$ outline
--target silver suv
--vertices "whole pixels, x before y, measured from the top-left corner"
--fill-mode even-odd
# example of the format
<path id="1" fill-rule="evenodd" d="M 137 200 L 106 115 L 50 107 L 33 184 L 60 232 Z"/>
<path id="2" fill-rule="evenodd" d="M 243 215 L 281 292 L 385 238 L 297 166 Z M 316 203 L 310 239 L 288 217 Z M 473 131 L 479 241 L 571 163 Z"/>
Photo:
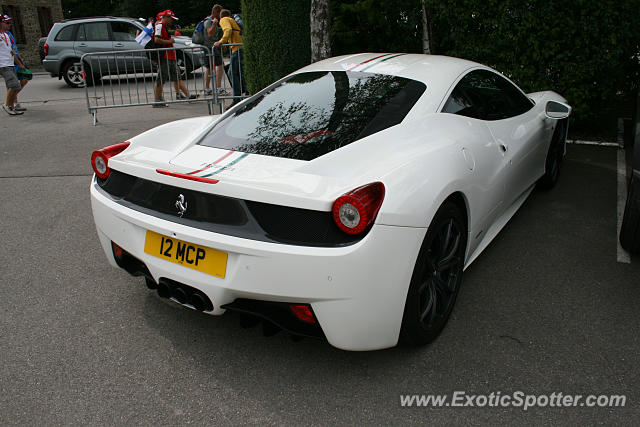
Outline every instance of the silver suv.
<path id="1" fill-rule="evenodd" d="M 84 65 L 87 72 L 87 80 L 90 85 L 102 75 L 125 73 L 125 70 L 132 70 L 134 58 L 137 70 L 152 71 L 155 64 L 145 56 L 143 47 L 135 41 L 136 35 L 145 28 L 141 22 L 135 19 L 118 17 L 94 17 L 65 20 L 54 24 L 48 35 L 44 47 L 45 56 L 43 63 L 44 69 L 54 77 L 63 78 L 70 87 L 83 87 L 85 83 L 80 62 L 81 57 L 84 53 L 141 50 L 140 56 L 118 56 L 116 62 L 114 56 L 99 57 L 99 61 Z M 197 50 L 185 50 L 184 55 L 178 54 L 177 61 L 183 78 L 187 77 L 193 70 L 201 67 L 203 55 Z M 191 46 L 191 38 L 178 36 L 175 38 L 175 48 L 178 49 Z"/>

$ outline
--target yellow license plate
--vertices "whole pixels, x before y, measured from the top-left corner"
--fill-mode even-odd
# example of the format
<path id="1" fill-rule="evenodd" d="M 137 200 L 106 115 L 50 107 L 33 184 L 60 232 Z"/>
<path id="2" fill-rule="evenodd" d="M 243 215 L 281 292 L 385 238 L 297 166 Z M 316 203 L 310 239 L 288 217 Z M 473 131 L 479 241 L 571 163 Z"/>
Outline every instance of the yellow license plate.
<path id="1" fill-rule="evenodd" d="M 144 252 L 148 254 L 195 270 L 221 278 L 225 277 L 228 254 L 208 247 L 201 246 L 170 237 L 165 236 L 148 230 L 146 233 Z"/>

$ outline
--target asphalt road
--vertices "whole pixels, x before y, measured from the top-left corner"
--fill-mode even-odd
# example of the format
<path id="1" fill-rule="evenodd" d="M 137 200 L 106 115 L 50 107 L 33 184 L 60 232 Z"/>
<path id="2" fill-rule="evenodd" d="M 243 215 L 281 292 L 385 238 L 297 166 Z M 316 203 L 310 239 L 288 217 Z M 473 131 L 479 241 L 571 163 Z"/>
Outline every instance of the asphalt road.
<path id="1" fill-rule="evenodd" d="M 207 113 L 205 104 L 182 104 L 163 109 L 140 107 L 100 112 L 100 124 L 93 128 L 82 90 L 67 88 L 64 83 L 38 74 L 20 96 L 28 111 L 21 117 L 0 116 L 0 356 L 0 425 L 121 424 L 157 425 L 216 424 L 228 425 L 497 424 L 634 424 L 640 415 L 640 259 L 625 264 L 616 262 L 616 149 L 570 145 L 559 185 L 550 192 L 535 191 L 505 229 L 466 272 L 461 293 L 448 326 L 431 346 L 415 349 L 403 347 L 368 353 L 343 352 L 317 340 L 292 341 L 284 334 L 264 338 L 259 329 L 242 330 L 234 316 L 213 317 L 182 308 L 149 292 L 141 280 L 109 266 L 96 238 L 89 201 L 90 153 L 97 148 L 117 142 L 169 120 Z M 471 394 L 511 393 L 520 390 L 528 394 L 626 394 L 625 408 L 444 408 L 401 408 L 400 394 L 446 394 L 461 390 Z"/>

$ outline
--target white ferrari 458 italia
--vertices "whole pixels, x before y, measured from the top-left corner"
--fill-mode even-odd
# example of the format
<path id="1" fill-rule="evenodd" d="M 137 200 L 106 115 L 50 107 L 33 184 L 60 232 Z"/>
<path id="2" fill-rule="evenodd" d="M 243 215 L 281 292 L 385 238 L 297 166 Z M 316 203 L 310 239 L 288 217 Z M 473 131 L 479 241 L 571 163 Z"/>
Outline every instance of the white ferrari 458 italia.
<path id="1" fill-rule="evenodd" d="M 443 328 L 453 308 L 465 268 L 481 253 L 526 199 L 536 184 L 546 189 L 555 185 L 563 156 L 571 108 L 559 94 L 549 91 L 525 94 L 505 76 L 479 63 L 443 56 L 367 53 L 332 58 L 304 67 L 240 103 L 222 115 L 192 118 L 168 123 L 93 153 L 91 161 L 95 174 L 90 187 L 92 207 L 100 242 L 111 264 L 146 279 L 146 286 L 182 305 L 214 315 L 234 310 L 296 335 L 324 338 L 335 347 L 348 350 L 372 350 L 395 346 L 400 339 L 417 346 L 433 340 Z"/>

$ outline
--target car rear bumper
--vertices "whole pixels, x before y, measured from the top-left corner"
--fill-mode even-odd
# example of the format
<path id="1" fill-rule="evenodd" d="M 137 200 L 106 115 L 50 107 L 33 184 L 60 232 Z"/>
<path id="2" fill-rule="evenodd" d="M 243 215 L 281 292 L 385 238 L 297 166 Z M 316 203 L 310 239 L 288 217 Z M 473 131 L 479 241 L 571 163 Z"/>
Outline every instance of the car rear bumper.
<path id="1" fill-rule="evenodd" d="M 47 60 L 46 58 L 42 61 L 43 67 L 52 77 L 56 77 L 59 75 L 60 71 L 60 61 L 56 60 Z"/>
<path id="2" fill-rule="evenodd" d="M 394 346 L 398 339 L 406 296 L 417 253 L 427 229 L 376 225 L 362 241 L 348 246 L 327 248 L 290 245 L 252 240 L 203 230 L 168 221 L 130 209 L 117 203 L 97 185 L 94 178 L 91 185 L 92 208 L 100 242 L 111 264 L 117 266 L 111 246 L 112 241 L 144 263 L 156 283 L 162 278 L 186 284 L 206 294 L 213 304 L 211 314 L 218 315 L 226 311 L 221 307 L 241 299 L 310 304 L 320 326 L 330 344 L 345 350 L 372 350 Z M 185 267 L 145 253 L 144 249 L 147 230 L 187 242 L 219 250 L 228 254 L 224 279 Z"/>

